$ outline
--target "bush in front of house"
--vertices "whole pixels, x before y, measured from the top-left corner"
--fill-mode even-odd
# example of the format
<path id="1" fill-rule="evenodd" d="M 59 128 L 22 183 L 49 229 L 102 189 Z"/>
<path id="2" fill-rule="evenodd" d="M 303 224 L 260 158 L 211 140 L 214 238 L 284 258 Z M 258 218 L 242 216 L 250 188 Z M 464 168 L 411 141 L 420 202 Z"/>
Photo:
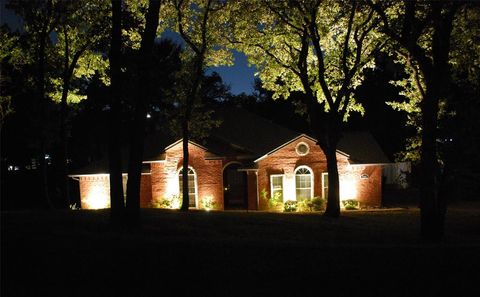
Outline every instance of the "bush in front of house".
<path id="1" fill-rule="evenodd" d="M 313 209 L 312 201 L 306 199 L 298 202 L 297 203 L 297 211 L 300 212 L 311 212 Z"/>
<path id="2" fill-rule="evenodd" d="M 261 192 L 261 196 L 263 200 L 267 201 L 268 205 L 268 208 L 271 210 L 280 210 L 280 212 L 283 208 L 282 196 L 280 192 L 278 192 L 274 193 L 273 197 L 271 197 L 270 198 L 269 193 L 264 187 Z"/>
<path id="3" fill-rule="evenodd" d="M 202 207 L 207 210 L 209 210 L 214 209 L 216 205 L 216 201 L 210 196 L 203 198 L 201 204 L 202 202 Z"/>
<path id="4" fill-rule="evenodd" d="M 325 209 L 326 203 L 325 199 L 321 197 L 314 197 L 311 201 L 312 207 L 314 212 L 315 211 L 321 211 Z"/>
<path id="5" fill-rule="evenodd" d="M 348 210 L 358 210 L 359 208 L 359 204 L 358 200 L 353 199 L 349 199 L 347 200 L 343 200 L 342 203 L 345 209 Z"/>
<path id="6" fill-rule="evenodd" d="M 282 202 L 282 197 L 280 193 L 278 192 L 276 192 L 269 200 L 269 207 L 272 208 L 276 208 L 277 206 L 281 206 Z"/>
<path id="7" fill-rule="evenodd" d="M 320 197 L 315 197 L 312 199 L 308 199 L 298 202 L 297 203 L 297 210 L 295 211 L 301 212 L 305 212 L 320 211 L 324 210 L 326 204 L 324 199 Z"/>
<path id="8" fill-rule="evenodd" d="M 291 200 L 289 200 L 284 203 L 284 209 L 283 207 L 284 212 L 296 212 L 297 210 L 297 201 Z"/>
<path id="9" fill-rule="evenodd" d="M 173 209 L 178 209 L 181 207 L 182 203 L 182 196 L 180 195 L 173 195 L 169 197 L 162 197 L 164 198 L 157 200 L 153 200 L 150 205 L 154 208 Z"/>

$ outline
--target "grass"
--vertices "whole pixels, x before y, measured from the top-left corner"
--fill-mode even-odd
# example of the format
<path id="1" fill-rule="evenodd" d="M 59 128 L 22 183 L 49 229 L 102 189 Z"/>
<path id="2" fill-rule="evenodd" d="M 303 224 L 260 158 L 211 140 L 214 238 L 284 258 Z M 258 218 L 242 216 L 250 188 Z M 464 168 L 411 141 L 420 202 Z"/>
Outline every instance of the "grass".
<path id="1" fill-rule="evenodd" d="M 277 296 L 318 295 L 337 296 L 480 296 L 478 285 L 480 278 L 480 204 L 470 203 L 450 207 L 447 216 L 445 241 L 438 244 L 424 243 L 419 240 L 419 212 L 416 208 L 370 211 L 345 211 L 340 219 L 327 218 L 318 214 L 280 214 L 256 212 L 192 212 L 187 214 L 161 210 L 142 210 L 142 226 L 134 229 L 112 229 L 108 223 L 108 211 L 46 211 L 2 212 L 2 296 L 161 296 L 173 289 L 178 295 L 203 296 L 257 296 L 274 295 L 275 290 L 281 290 Z M 176 284 L 183 279 L 184 285 Z"/>

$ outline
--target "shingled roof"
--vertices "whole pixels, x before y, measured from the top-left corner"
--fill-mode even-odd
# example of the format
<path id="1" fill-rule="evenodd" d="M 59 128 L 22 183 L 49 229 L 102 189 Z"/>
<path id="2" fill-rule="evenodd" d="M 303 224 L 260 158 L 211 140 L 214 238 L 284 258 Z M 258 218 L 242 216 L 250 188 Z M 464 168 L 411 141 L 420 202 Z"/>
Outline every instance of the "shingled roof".
<path id="1" fill-rule="evenodd" d="M 250 152 L 255 157 L 260 156 L 299 135 L 299 133 L 278 125 L 246 110 L 241 108 L 224 108 L 218 111 L 222 118 L 222 123 L 219 128 L 212 131 L 212 136 Z"/>
<path id="2" fill-rule="evenodd" d="M 349 159 L 351 164 L 382 164 L 391 162 L 385 154 L 371 133 L 364 131 L 357 131 L 353 132 L 344 132 L 343 136 L 338 145 L 338 150 L 342 151 L 350 155 Z"/>
<path id="3" fill-rule="evenodd" d="M 228 107 L 219 109 L 216 113 L 220 118 L 222 122 L 219 127 L 211 131 L 211 135 L 203 141 L 198 143 L 207 150 L 207 156 L 218 158 L 229 156 L 241 156 L 253 160 L 272 152 L 298 137 L 302 135 L 315 139 L 307 135 L 299 133 L 278 125 L 253 113 L 241 108 Z M 348 154 L 351 164 L 381 164 L 390 162 L 372 135 L 368 132 L 345 132 L 338 146 L 338 150 L 342 153 Z M 144 162 L 160 160 L 165 160 L 165 149 L 180 140 L 173 138 L 163 131 L 158 131 L 147 136 L 145 140 L 144 153 Z M 77 170 L 78 174 L 73 175 L 101 173 L 108 172 L 108 162 L 105 160 L 92 163 L 84 168 Z"/>

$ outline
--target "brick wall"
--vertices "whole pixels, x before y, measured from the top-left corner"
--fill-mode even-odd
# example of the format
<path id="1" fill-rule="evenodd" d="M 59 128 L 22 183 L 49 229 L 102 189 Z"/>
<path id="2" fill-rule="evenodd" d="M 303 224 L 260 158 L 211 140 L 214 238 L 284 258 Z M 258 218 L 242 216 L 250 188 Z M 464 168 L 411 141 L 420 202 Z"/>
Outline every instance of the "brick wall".
<path id="1" fill-rule="evenodd" d="M 84 209 L 110 208 L 110 192 L 109 175 L 105 174 L 99 174 L 97 175 L 93 175 L 81 176 L 79 180 L 81 208 Z M 152 194 L 150 178 L 150 174 L 142 174 L 140 188 L 140 207 L 150 207 Z"/>
<path id="2" fill-rule="evenodd" d="M 354 166 L 356 175 L 357 185 L 357 200 L 359 200 L 361 207 L 378 207 L 381 205 L 382 191 L 382 167 L 377 165 L 378 166 Z"/>
<path id="3" fill-rule="evenodd" d="M 216 209 L 223 209 L 223 185 L 222 164 L 222 160 L 205 160 L 205 155 L 206 151 L 202 148 L 193 144 L 189 144 L 189 164 L 196 174 L 197 178 L 197 207 L 202 208 L 202 198 L 212 197 L 216 204 Z M 183 158 L 182 143 L 180 142 L 166 151 L 166 161 L 151 163 L 152 200 L 159 200 L 174 194 L 178 195 L 179 191 L 178 186 L 178 172 L 183 164 Z"/>
<path id="4" fill-rule="evenodd" d="M 295 200 L 295 169 L 301 166 L 308 166 L 313 172 L 313 197 L 322 197 L 322 173 L 327 171 L 327 167 L 325 155 L 317 145 L 308 138 L 302 137 L 265 158 L 258 161 L 258 173 L 251 171 L 247 172 L 247 192 L 248 209 L 265 209 L 269 206 L 261 194 L 263 189 L 270 198 L 270 174 L 284 174 L 284 200 Z M 378 207 L 381 203 L 381 194 L 382 170 L 381 166 L 349 166 L 347 157 L 341 154 L 337 154 L 340 179 L 340 189 L 341 199 L 357 199 L 363 207 Z M 180 143 L 167 150 L 165 160 L 151 163 L 151 174 L 142 174 L 140 201 L 141 207 L 151 207 L 153 200 L 158 200 L 179 193 L 178 184 L 178 173 L 183 161 L 182 144 Z M 205 149 L 189 143 L 189 163 L 195 172 L 197 179 L 197 207 L 202 208 L 202 198 L 211 197 L 215 201 L 217 209 L 224 209 L 223 184 L 223 166 L 230 160 L 205 160 Z M 81 208 L 106 208 L 110 206 L 109 191 L 109 175 L 91 175 L 80 177 Z M 296 147 L 301 141 L 309 146 L 309 153 L 304 156 L 297 155 Z"/>
<path id="5" fill-rule="evenodd" d="M 270 175 L 275 174 L 283 174 L 284 200 L 296 200 L 295 183 L 295 169 L 302 165 L 310 168 L 313 172 L 313 197 L 322 197 L 322 173 L 327 172 L 327 165 L 326 158 L 321 148 L 308 138 L 303 137 L 287 145 L 265 158 L 258 161 L 258 189 L 260 194 L 259 201 L 259 209 L 268 209 L 267 201 L 262 196 L 262 191 L 265 190 L 269 198 L 271 194 L 270 185 Z M 381 166 L 353 166 L 349 165 L 347 157 L 337 152 L 337 157 L 340 180 L 340 189 L 341 199 L 358 199 L 363 206 L 379 206 L 381 201 Z M 302 142 L 309 146 L 309 153 L 301 157 L 296 151 L 296 146 Z"/>
<path id="6" fill-rule="evenodd" d="M 146 208 L 151 207 L 152 199 L 152 194 L 151 175 L 149 174 L 143 174 L 141 175 L 140 194 L 140 207 L 142 208 Z"/>
<path id="7" fill-rule="evenodd" d="M 89 209 L 110 208 L 110 193 L 109 176 L 105 174 L 95 175 L 81 176 L 79 181 L 80 185 L 80 193 L 81 209 Z"/>
<path id="8" fill-rule="evenodd" d="M 247 173 L 246 171 L 247 177 L 247 199 L 248 207 L 247 205 L 248 210 L 256 210 L 258 209 L 257 194 L 258 194 L 257 190 L 257 179 L 256 172 L 252 171 L 248 171 Z"/>

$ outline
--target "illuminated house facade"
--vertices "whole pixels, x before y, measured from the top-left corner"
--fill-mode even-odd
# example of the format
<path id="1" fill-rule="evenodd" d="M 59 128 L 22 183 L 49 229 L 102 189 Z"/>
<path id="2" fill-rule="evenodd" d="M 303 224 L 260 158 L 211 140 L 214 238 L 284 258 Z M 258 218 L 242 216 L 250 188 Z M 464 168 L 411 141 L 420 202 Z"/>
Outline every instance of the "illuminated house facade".
<path id="1" fill-rule="evenodd" d="M 188 173 L 190 207 L 199 209 L 212 207 L 219 210 L 237 209 L 264 210 L 268 208 L 268 198 L 276 195 L 282 197 L 282 201 L 311 199 L 315 197 L 326 197 L 328 193 L 328 175 L 325 155 L 316 143 L 316 139 L 304 134 L 300 134 L 276 125 L 264 119 L 240 109 L 229 109 L 222 112 L 224 116 L 222 125 L 202 144 L 191 141 L 189 145 L 189 168 Z M 358 200 L 361 207 L 377 207 L 381 205 L 382 191 L 382 165 L 390 163 L 371 135 L 364 132 L 346 133 L 339 146 L 337 156 L 340 180 L 340 192 L 341 200 L 352 199 Z M 146 153 L 141 183 L 141 207 L 149 207 L 158 206 L 163 200 L 178 196 L 181 190 L 183 157 L 181 140 L 162 146 L 161 141 L 166 142 L 165 138 L 153 135 L 146 142 Z M 100 172 L 85 172 L 70 176 L 79 180 L 81 207 L 87 209 L 109 207 L 109 185 L 108 174 Z M 127 175 L 123 176 L 126 184 Z"/>

